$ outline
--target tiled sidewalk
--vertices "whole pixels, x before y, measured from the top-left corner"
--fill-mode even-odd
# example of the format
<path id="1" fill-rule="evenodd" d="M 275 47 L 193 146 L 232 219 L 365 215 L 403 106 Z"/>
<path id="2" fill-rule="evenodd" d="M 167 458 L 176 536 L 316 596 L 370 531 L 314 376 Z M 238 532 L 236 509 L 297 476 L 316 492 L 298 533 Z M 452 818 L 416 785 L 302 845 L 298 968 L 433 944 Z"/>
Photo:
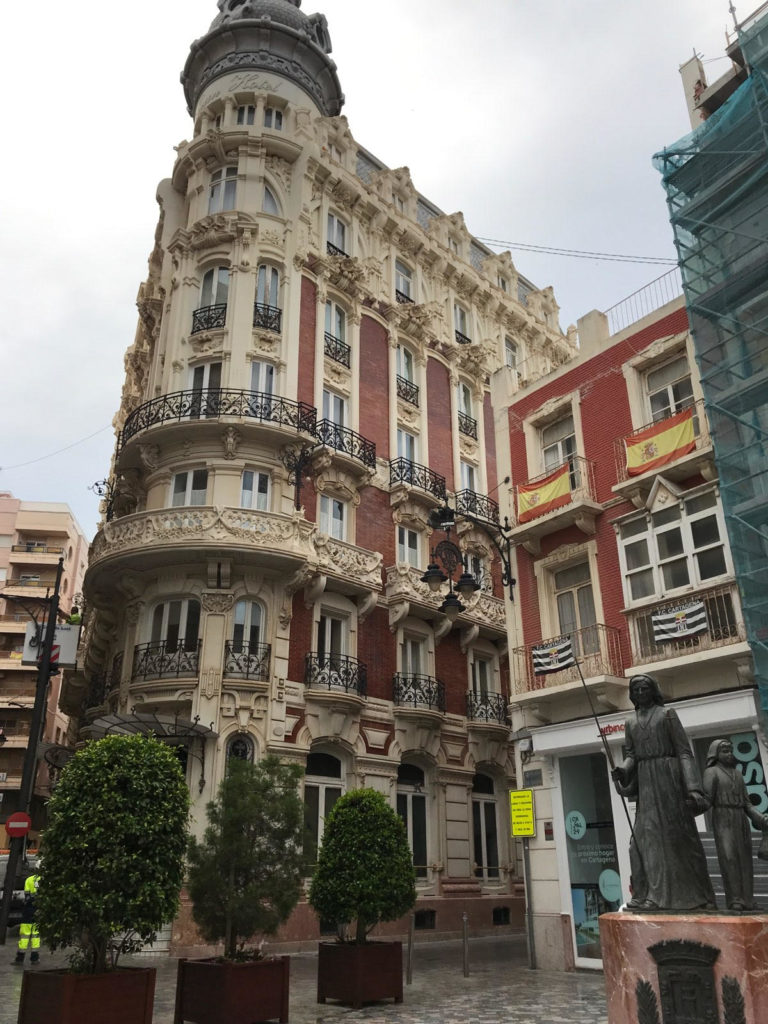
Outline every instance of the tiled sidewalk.
<path id="1" fill-rule="evenodd" d="M 603 979 L 601 972 L 560 973 L 528 970 L 524 935 L 520 934 L 470 940 L 470 977 L 464 978 L 462 948 L 460 941 L 419 943 L 414 950 L 413 984 L 405 987 L 403 1004 L 381 1003 L 356 1011 L 332 1002 L 320 1006 L 316 1001 L 316 954 L 300 953 L 292 955 L 290 1024 L 332 1024 L 343 1019 L 344 1024 L 607 1024 Z M 15 950 L 15 942 L 0 950 L 0 1024 L 16 1024 L 22 971 L 10 964 Z M 169 959 L 141 958 L 141 964 L 158 966 L 153 1024 L 172 1024 L 175 993 L 176 963 Z M 65 958 L 42 951 L 41 968 L 63 965 Z M 57 1024 L 51 1020 L 40 1024 Z"/>

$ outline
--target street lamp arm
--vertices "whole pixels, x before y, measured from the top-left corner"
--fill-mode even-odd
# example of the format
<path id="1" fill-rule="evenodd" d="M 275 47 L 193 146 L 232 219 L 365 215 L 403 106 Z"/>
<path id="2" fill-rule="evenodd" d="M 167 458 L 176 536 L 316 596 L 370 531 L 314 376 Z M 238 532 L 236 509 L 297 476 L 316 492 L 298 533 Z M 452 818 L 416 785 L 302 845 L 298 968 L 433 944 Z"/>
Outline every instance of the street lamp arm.
<path id="1" fill-rule="evenodd" d="M 506 517 L 504 525 L 496 524 L 492 525 L 485 521 L 465 512 L 460 512 L 459 516 L 481 529 L 494 546 L 502 564 L 502 575 L 501 580 L 502 584 L 508 591 L 510 601 L 514 601 L 514 588 L 517 582 L 512 573 L 512 564 L 511 555 L 512 551 L 511 528 Z"/>

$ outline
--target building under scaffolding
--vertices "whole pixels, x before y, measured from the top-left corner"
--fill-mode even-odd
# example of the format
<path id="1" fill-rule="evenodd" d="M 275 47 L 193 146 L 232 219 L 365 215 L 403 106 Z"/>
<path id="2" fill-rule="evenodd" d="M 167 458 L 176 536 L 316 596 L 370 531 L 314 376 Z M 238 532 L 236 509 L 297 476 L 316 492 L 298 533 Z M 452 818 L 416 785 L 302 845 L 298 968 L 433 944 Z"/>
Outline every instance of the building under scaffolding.
<path id="1" fill-rule="evenodd" d="M 653 158 L 663 176 L 710 424 L 735 569 L 740 588 L 746 629 L 753 654 L 763 710 L 768 711 L 768 4 L 737 27 L 739 55 L 749 73 L 745 80 L 700 127 Z"/>

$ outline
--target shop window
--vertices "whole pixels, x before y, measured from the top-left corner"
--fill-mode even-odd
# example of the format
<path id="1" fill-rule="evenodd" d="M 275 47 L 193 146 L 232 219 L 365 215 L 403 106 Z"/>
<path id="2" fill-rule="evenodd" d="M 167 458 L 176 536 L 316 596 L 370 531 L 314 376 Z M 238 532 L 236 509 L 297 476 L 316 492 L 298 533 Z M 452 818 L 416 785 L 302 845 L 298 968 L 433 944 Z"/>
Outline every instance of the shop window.
<path id="1" fill-rule="evenodd" d="M 305 817 L 305 850 L 309 864 L 315 863 L 324 832 L 325 822 L 333 807 L 343 792 L 342 775 L 342 766 L 339 759 L 330 754 L 318 752 L 309 754 L 307 758 L 304 789 Z"/>
<path id="2" fill-rule="evenodd" d="M 397 782 L 397 812 L 404 822 L 413 858 L 414 868 L 417 878 L 427 878 L 427 828 L 425 778 L 423 770 L 416 765 L 403 762 L 399 767 Z"/>
<path id="3" fill-rule="evenodd" d="M 497 811 L 494 781 L 490 776 L 479 773 L 474 776 L 472 796 L 473 830 L 473 854 L 475 866 L 475 876 L 487 880 L 498 880 L 499 873 Z"/>

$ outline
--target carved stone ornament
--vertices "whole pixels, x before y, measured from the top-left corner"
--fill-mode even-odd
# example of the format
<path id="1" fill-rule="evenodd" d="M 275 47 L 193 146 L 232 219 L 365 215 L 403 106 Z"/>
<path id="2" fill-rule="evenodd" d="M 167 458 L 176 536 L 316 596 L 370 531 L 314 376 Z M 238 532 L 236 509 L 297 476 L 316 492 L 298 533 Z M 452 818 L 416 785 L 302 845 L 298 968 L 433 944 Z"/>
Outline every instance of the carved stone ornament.
<path id="1" fill-rule="evenodd" d="M 349 577 L 364 587 L 379 592 L 382 587 L 382 579 L 381 575 L 383 558 L 379 552 L 371 552 L 323 534 L 317 533 L 314 538 L 318 565 L 321 571 L 337 576 L 341 575 Z"/>
<path id="2" fill-rule="evenodd" d="M 160 453 L 160 449 L 158 445 L 154 444 L 138 444 L 138 449 L 140 458 L 143 465 L 147 470 L 152 470 L 156 469 L 159 461 Z"/>
<path id="3" fill-rule="evenodd" d="M 720 1024 L 717 1003 L 714 975 L 714 964 L 720 954 L 720 949 L 688 940 L 668 940 L 656 944 L 647 949 L 658 965 L 658 978 L 664 1024 L 686 1024 L 690 1021 L 695 1021 L 699 1024 Z"/>
<path id="4" fill-rule="evenodd" d="M 215 669 L 210 668 L 200 673 L 200 688 L 202 696 L 208 699 L 213 699 L 219 692 L 221 685 L 221 675 L 219 671 Z"/>
<path id="5" fill-rule="evenodd" d="M 202 609 L 209 613 L 224 614 L 232 609 L 234 602 L 234 595 L 226 593 L 216 592 L 204 592 L 201 599 Z"/>
<path id="6" fill-rule="evenodd" d="M 224 455 L 225 459 L 230 460 L 235 459 L 237 454 L 237 450 L 242 436 L 238 430 L 230 426 L 224 432 L 222 436 L 222 442 L 224 450 Z"/>
<path id="7" fill-rule="evenodd" d="M 126 606 L 125 614 L 128 625 L 134 627 L 138 624 L 144 605 L 144 601 L 137 601 Z"/>

